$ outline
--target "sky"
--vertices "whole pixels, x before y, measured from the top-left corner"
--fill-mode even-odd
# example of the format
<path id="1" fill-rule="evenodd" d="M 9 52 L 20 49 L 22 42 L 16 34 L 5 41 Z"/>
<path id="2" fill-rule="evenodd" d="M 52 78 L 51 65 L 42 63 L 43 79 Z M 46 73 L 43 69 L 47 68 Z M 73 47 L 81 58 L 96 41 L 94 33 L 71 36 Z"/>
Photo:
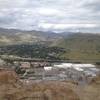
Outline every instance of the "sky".
<path id="1" fill-rule="evenodd" d="M 77 32 L 87 32 L 100 33 L 100 0 L 0 0 L 0 27 L 6 28 L 10 28 L 26 30 L 34 30 L 47 31 L 62 32 L 66 31 Z"/>

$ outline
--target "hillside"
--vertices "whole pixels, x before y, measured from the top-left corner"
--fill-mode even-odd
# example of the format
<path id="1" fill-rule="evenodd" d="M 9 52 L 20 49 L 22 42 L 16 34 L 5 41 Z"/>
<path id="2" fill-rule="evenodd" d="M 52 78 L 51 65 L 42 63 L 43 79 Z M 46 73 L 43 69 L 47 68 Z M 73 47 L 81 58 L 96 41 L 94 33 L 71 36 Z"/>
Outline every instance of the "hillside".
<path id="1" fill-rule="evenodd" d="M 6 29 L 0 28 L 0 45 L 8 45 L 17 44 L 21 44 L 25 43 L 23 44 L 28 43 L 35 43 L 46 44 L 44 43 L 50 44 L 57 41 L 57 40 L 62 38 L 62 36 L 55 33 L 49 32 L 35 31 L 34 30 L 30 31 L 26 31 L 22 30 L 24 31 L 20 30 L 10 29 Z"/>
<path id="2" fill-rule="evenodd" d="M 100 77 L 94 78 L 92 82 L 88 85 L 84 86 L 79 86 L 71 82 L 51 81 L 34 82 L 30 81 L 31 82 L 25 82 L 23 79 L 23 82 L 21 81 L 20 80 L 15 72 L 10 70 L 8 71 L 9 70 L 0 69 L 0 100 L 95 100 L 96 97 L 96 100 L 100 100 Z"/>
<path id="3" fill-rule="evenodd" d="M 62 58 L 69 59 L 79 60 L 83 60 L 87 61 L 88 60 L 99 61 L 100 59 L 100 35 L 94 34 L 72 34 L 66 37 L 60 41 L 58 42 L 57 46 L 60 47 L 65 48 L 66 50 L 66 52 L 62 55 L 61 56 Z"/>
<path id="4" fill-rule="evenodd" d="M 78 95 L 80 99 L 81 100 L 100 100 L 100 76 L 99 76 L 95 78 L 94 78 L 92 82 L 88 85 L 87 84 L 84 88 L 84 86 L 80 88 L 81 87 L 76 87 L 75 90 Z"/>
<path id="5" fill-rule="evenodd" d="M 83 33 L 85 34 L 79 33 L 69 33 L 71 32 L 61 33 L 59 34 L 51 32 L 33 31 L 26 31 L 11 29 L 4 29 L 0 28 L 0 46 L 1 50 L 0 51 L 0 55 L 6 55 L 4 54 L 11 55 L 15 55 L 25 57 L 45 58 L 51 59 L 52 57 L 55 58 L 68 60 L 82 61 L 89 62 L 87 61 L 95 62 L 99 62 L 100 60 L 100 35 L 96 34 L 91 34 Z M 7 46 L 10 45 L 12 46 Z"/>
<path id="6" fill-rule="evenodd" d="M 19 80 L 15 72 L 13 71 L 0 70 L 0 100 L 79 100 L 78 96 L 76 94 L 72 89 L 72 87 L 69 87 L 69 84 L 64 82 L 53 82 L 55 81 L 49 82 L 34 82 L 32 83 L 30 82 L 27 84 Z"/>

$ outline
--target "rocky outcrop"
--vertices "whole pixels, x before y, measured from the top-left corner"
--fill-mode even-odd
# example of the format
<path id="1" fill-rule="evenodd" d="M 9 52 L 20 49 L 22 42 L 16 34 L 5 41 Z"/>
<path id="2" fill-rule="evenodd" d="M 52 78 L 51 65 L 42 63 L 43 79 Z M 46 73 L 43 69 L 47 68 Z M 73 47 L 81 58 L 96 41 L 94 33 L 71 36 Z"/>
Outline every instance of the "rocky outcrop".
<path id="1" fill-rule="evenodd" d="M 69 87 L 69 86 L 66 82 L 50 81 L 44 82 L 46 81 L 40 82 L 34 82 L 30 84 L 32 85 L 28 84 L 24 84 L 21 82 L 20 81 L 17 75 L 14 71 L 0 70 L 0 100 L 79 100 L 78 96 L 74 93 L 71 87 Z"/>
<path id="2" fill-rule="evenodd" d="M 14 71 L 10 71 L 6 69 L 0 69 L 0 82 L 1 86 L 3 84 L 10 84 L 17 83 L 19 79 L 17 75 Z"/>

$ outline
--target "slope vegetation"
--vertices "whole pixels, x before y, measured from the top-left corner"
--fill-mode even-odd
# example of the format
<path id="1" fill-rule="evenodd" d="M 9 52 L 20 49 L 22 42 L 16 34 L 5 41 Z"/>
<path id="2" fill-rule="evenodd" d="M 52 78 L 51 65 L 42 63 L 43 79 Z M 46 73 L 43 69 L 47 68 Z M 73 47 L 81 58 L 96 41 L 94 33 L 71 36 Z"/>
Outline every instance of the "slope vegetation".
<path id="1" fill-rule="evenodd" d="M 72 34 L 74 35 L 70 35 L 63 39 L 57 44 L 59 48 L 60 47 L 65 48 L 66 50 L 66 52 L 62 55 L 60 56 L 63 58 L 67 59 L 82 60 L 90 60 L 99 61 L 100 59 L 100 35 L 92 34 Z"/>

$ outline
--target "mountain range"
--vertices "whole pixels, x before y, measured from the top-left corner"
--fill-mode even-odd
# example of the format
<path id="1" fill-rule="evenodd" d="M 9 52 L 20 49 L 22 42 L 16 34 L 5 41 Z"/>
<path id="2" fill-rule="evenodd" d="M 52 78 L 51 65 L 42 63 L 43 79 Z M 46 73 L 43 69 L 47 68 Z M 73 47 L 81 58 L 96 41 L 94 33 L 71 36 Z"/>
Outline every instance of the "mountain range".
<path id="1" fill-rule="evenodd" d="M 100 61 L 100 35 L 98 34 L 79 33 L 63 32 L 65 33 L 55 33 L 48 31 L 49 32 L 36 31 L 32 30 L 34 31 L 26 31 L 11 29 L 6 29 L 0 28 L 0 44 L 1 46 L 8 45 L 13 45 L 28 44 L 32 44 L 30 45 L 37 44 L 41 44 L 45 45 L 49 48 L 50 46 L 50 50 L 46 50 L 46 51 L 50 51 L 52 48 L 53 47 L 63 48 L 65 52 L 58 54 L 57 58 L 59 55 L 59 58 L 63 59 L 74 60 L 80 60 L 84 61 L 83 60 L 87 61 L 91 60 L 92 61 Z M 44 51 L 38 50 L 42 52 Z M 47 53 L 48 55 L 48 52 L 44 52 Z M 19 48 L 19 46 L 17 47 Z M 17 50 L 19 51 L 19 49 Z M 20 47 L 21 49 L 21 46 Z M 43 47 L 42 48 L 43 50 Z"/>
<path id="2" fill-rule="evenodd" d="M 57 40 L 62 38 L 63 36 L 59 35 L 61 34 L 52 33 L 54 32 L 49 32 L 35 31 L 34 30 L 32 31 L 16 30 L 17 29 L 6 29 L 0 28 L 0 45 L 3 45 L 16 44 L 31 43 L 51 43 L 57 41 Z"/>

